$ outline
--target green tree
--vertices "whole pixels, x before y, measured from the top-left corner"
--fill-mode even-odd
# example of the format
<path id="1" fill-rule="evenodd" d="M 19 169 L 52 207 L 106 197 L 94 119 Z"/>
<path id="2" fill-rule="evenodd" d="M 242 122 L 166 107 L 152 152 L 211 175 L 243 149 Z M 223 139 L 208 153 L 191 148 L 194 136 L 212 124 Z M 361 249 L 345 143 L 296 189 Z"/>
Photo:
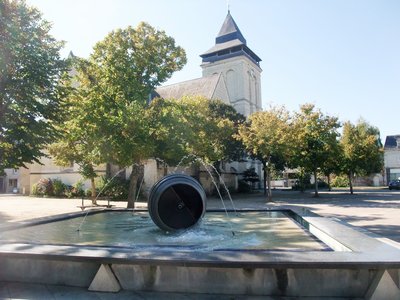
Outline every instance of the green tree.
<path id="1" fill-rule="evenodd" d="M 218 100 L 212 100 L 199 96 L 186 96 L 178 100 L 179 104 L 182 108 L 182 120 L 185 127 L 189 129 L 192 133 L 185 137 L 186 142 L 187 152 L 201 158 L 207 163 L 214 163 L 223 160 L 231 160 L 239 150 L 234 148 L 236 145 L 233 136 L 237 130 L 237 125 L 242 118 L 241 115 L 237 114 L 232 107 Z"/>
<path id="2" fill-rule="evenodd" d="M 271 107 L 269 110 L 261 112 L 257 112 L 251 115 L 246 123 L 241 125 L 239 129 L 238 139 L 242 141 L 249 153 L 262 162 L 264 173 L 264 191 L 266 194 L 266 188 L 268 185 L 268 200 L 272 200 L 271 181 L 271 173 L 274 168 L 283 169 L 288 157 L 291 146 L 291 137 L 290 116 L 287 110 L 283 107 Z"/>
<path id="3" fill-rule="evenodd" d="M 88 146 L 75 155 L 84 154 L 80 161 L 89 163 L 93 165 L 100 162 L 110 162 L 124 168 L 132 166 L 128 199 L 128 207 L 134 207 L 138 179 L 141 173 L 143 160 L 153 156 L 154 146 L 149 111 L 147 107 L 150 93 L 155 87 L 169 78 L 173 72 L 182 68 L 186 61 L 185 51 L 180 47 L 175 45 L 174 39 L 166 35 L 164 31 L 157 30 L 146 23 L 140 23 L 136 29 L 130 27 L 113 31 L 95 45 L 93 51 L 88 60 L 80 60 L 77 69 L 77 91 L 69 102 L 74 113 L 69 115 L 79 121 L 70 120 L 71 124 L 76 124 L 75 129 L 71 134 L 76 135 L 66 139 L 83 143 L 88 137 Z"/>
<path id="4" fill-rule="evenodd" d="M 155 156 L 171 163 L 177 163 L 183 156 L 191 154 L 200 158 L 209 163 L 225 160 L 233 160 L 241 155 L 241 144 L 236 141 L 233 136 L 237 131 L 238 125 L 244 121 L 244 117 L 236 112 L 233 107 L 217 100 L 210 100 L 201 96 L 185 96 L 178 100 L 156 99 L 151 103 L 150 108 L 153 114 L 153 122 L 152 127 L 155 143 Z"/>
<path id="5" fill-rule="evenodd" d="M 94 123 L 94 118 L 97 115 L 93 113 L 94 107 L 89 108 L 90 104 L 95 104 L 90 99 L 79 94 L 79 90 L 75 89 L 66 99 L 67 104 L 65 107 L 65 116 L 64 121 L 60 123 L 57 127 L 59 134 L 56 141 L 48 147 L 49 153 L 54 158 L 56 165 L 67 166 L 73 162 L 79 165 L 79 173 L 86 179 L 90 179 L 91 183 L 91 196 L 93 204 L 96 204 L 96 188 L 95 179 L 98 175 L 95 171 L 95 166 L 104 162 L 103 158 L 98 150 L 98 133 L 95 126 L 87 126 Z"/>
<path id="6" fill-rule="evenodd" d="M 155 157 L 169 164 L 176 164 L 186 157 L 189 159 L 199 158 L 206 164 L 212 164 L 214 168 L 208 171 L 216 171 L 216 175 L 220 175 L 221 171 L 220 167 L 221 161 L 229 161 L 243 158 L 243 145 L 233 137 L 237 132 L 239 123 L 244 122 L 245 118 L 236 112 L 233 107 L 218 100 L 210 100 L 204 97 L 198 96 L 186 96 L 179 99 L 154 99 L 149 107 L 152 114 L 152 122 L 151 129 L 153 132 L 153 140 L 155 147 Z M 166 168 L 164 172 L 166 175 Z"/>
<path id="7" fill-rule="evenodd" d="M 331 175 L 334 174 L 340 174 L 343 162 L 343 150 L 340 144 L 339 140 L 337 140 L 336 143 L 328 144 L 327 147 L 329 147 L 328 152 L 326 159 L 321 168 L 321 173 L 325 176 L 326 176 L 328 183 L 327 181 L 329 191 L 331 191 Z"/>
<path id="8" fill-rule="evenodd" d="M 6 168 L 16 168 L 35 161 L 39 163 L 39 158 L 45 154 L 43 150 L 55 137 L 54 125 L 61 113 L 60 108 L 65 91 L 60 84 L 67 66 L 66 62 L 60 58 L 59 53 L 63 43 L 54 39 L 49 33 L 51 27 L 49 23 L 42 18 L 41 14 L 37 9 L 27 6 L 24 1 L 0 0 L 0 171 Z"/>
<path id="9" fill-rule="evenodd" d="M 382 171 L 383 165 L 383 151 L 381 142 L 379 129 L 369 124 L 364 120 L 360 119 L 355 125 L 350 122 L 344 123 L 342 136 L 340 142 L 343 149 L 343 172 L 348 176 L 351 194 L 353 194 L 353 187 L 352 180 L 355 174 L 362 176 Z"/>
<path id="10" fill-rule="evenodd" d="M 150 126 L 152 139 L 154 143 L 154 150 L 153 154 L 154 158 L 159 159 L 170 165 L 174 165 L 178 164 L 181 158 L 189 154 L 187 144 L 194 139 L 193 135 L 195 134 L 187 124 L 188 123 L 184 117 L 184 112 L 186 108 L 181 105 L 178 100 L 157 98 L 150 103 L 149 109 L 151 125 Z M 167 169 L 165 168 L 165 175 L 167 175 Z"/>
<path id="11" fill-rule="evenodd" d="M 305 104 L 300 107 L 300 111 L 295 114 L 293 122 L 294 135 L 293 133 L 295 150 L 292 157 L 292 164 L 304 169 L 305 172 L 309 172 L 314 175 L 315 185 L 315 197 L 318 197 L 318 182 L 317 178 L 318 172 L 322 170 L 337 142 L 337 139 L 339 135 L 337 129 L 341 126 L 337 118 L 325 115 L 311 104 Z"/>
<path id="12" fill-rule="evenodd" d="M 237 112 L 234 107 L 225 103 L 221 101 L 211 100 L 213 101 L 209 101 L 210 116 L 217 122 L 222 122 L 222 120 L 225 120 L 227 126 L 220 126 L 222 129 L 224 138 L 216 136 L 217 142 L 219 142 L 222 149 L 222 154 L 220 160 L 216 162 L 223 161 L 240 161 L 246 156 L 246 152 L 243 143 L 235 137 L 238 135 L 240 126 L 245 123 L 246 119 L 243 115 Z"/>

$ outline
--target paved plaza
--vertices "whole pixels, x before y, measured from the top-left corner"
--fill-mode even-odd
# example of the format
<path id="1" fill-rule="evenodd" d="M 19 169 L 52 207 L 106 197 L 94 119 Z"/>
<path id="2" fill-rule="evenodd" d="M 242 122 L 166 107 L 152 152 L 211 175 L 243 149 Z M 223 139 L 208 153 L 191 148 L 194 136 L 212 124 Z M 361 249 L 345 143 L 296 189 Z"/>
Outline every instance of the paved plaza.
<path id="1" fill-rule="evenodd" d="M 309 191 L 304 193 L 288 190 L 273 190 L 273 202 L 267 202 L 264 196 L 258 192 L 248 195 L 233 195 L 234 205 L 237 209 L 275 208 L 280 206 L 293 207 L 303 207 L 321 215 L 348 223 L 356 228 L 369 232 L 372 236 L 396 247 L 400 248 L 400 192 L 381 188 L 357 188 L 354 195 L 350 195 L 347 190 L 321 191 L 319 198 L 313 197 L 313 193 Z M 139 299 L 251 299 L 284 299 L 286 298 L 218 295 L 200 295 L 168 293 L 152 293 L 123 291 L 117 294 L 90 292 L 83 288 L 44 285 L 40 284 L 25 284 L 13 282 L 0 282 L 0 299 Z M 47 217 L 59 214 L 80 212 L 81 199 L 61 199 L 26 197 L 15 195 L 8 195 L 0 194 L 0 229 L 15 224 L 37 218 Z M 222 203 L 221 199 L 210 198 L 207 204 L 209 208 L 222 208 Z M 117 207 L 126 207 L 126 202 L 111 202 Z M 231 202 L 225 196 L 225 204 L 226 208 L 232 208 Z M 146 207 L 146 203 L 137 203 L 140 208 Z M 99 204 L 108 204 L 103 199 Z M 89 205 L 90 201 L 86 200 L 85 204 Z"/>

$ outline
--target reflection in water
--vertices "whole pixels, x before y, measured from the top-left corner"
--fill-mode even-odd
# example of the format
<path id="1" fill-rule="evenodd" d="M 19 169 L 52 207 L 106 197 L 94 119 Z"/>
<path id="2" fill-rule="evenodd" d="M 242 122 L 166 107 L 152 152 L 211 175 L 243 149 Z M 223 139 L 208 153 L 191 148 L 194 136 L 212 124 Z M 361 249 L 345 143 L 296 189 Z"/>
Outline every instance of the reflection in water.
<path id="1" fill-rule="evenodd" d="M 137 212 L 133 213 L 126 211 L 108 211 L 88 216 L 80 232 L 75 229 L 82 222 L 82 217 L 75 218 L 8 231 L 0 233 L 0 241 L 37 243 L 44 244 L 64 244 L 103 246 L 126 247 L 139 248 L 137 247 L 159 248 L 164 250 L 175 249 L 191 251 L 230 250 L 327 250 L 327 247 L 282 212 L 277 211 L 265 212 L 242 212 L 238 215 L 230 216 L 228 221 L 224 212 L 207 212 L 199 225 L 186 231 L 167 233 L 160 230 L 150 219 L 147 212 Z M 236 232 L 234 237 L 231 232 L 232 228 Z"/>

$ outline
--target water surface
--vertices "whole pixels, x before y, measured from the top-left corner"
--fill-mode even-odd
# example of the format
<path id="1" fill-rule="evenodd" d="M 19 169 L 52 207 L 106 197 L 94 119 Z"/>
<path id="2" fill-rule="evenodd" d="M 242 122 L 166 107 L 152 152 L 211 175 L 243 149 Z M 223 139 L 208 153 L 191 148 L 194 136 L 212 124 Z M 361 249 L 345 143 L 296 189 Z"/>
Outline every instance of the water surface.
<path id="1" fill-rule="evenodd" d="M 295 251 L 328 250 L 327 246 L 318 240 L 282 211 L 266 211 L 229 213 L 228 218 L 224 212 L 207 212 L 200 224 L 193 228 L 184 231 L 170 233 L 161 231 L 152 221 L 147 212 L 115 211 L 110 211 L 93 214 L 89 214 L 82 226 L 80 231 L 77 231 L 84 217 L 79 217 L 16 229 L 0 233 L 0 241 L 33 243 L 44 244 L 106 246 L 137 248 L 157 248 L 186 251 L 248 250 L 252 251 L 269 250 L 291 250 Z"/>

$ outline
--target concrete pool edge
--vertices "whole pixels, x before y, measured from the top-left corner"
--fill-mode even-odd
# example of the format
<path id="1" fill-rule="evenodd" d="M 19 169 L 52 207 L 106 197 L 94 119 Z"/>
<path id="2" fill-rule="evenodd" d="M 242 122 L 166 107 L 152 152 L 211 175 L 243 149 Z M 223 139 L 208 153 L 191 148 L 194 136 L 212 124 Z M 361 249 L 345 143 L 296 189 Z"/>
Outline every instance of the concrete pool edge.
<path id="1" fill-rule="evenodd" d="M 223 266 L 241 267 L 246 264 L 250 264 L 254 267 L 270 267 L 279 266 L 294 267 L 298 264 L 306 263 L 314 267 L 328 266 L 355 267 L 361 263 L 367 267 L 380 268 L 379 266 L 391 265 L 400 268 L 400 250 L 379 240 L 372 238 L 365 232 L 328 218 L 322 217 L 305 209 L 294 209 L 283 206 L 278 209 L 248 210 L 240 210 L 240 212 L 259 211 L 279 211 L 283 210 L 292 212 L 306 222 L 305 227 L 319 239 L 330 246 L 334 251 L 276 251 L 272 250 L 264 251 L 239 251 L 235 250 L 202 252 L 197 253 L 175 250 L 173 256 L 169 250 L 164 251 L 156 249 L 145 249 L 145 250 L 111 246 L 49 245 L 22 243 L 4 243 L 0 245 L 0 256 L 35 256 L 43 258 L 47 258 L 83 260 L 88 259 L 106 263 L 125 262 L 147 263 L 151 262 L 164 263 L 164 260 L 173 265 L 188 265 L 192 266 L 202 264 L 219 265 L 219 261 Z M 9 229 L 29 226 L 33 224 L 39 224 L 79 216 L 87 214 L 80 212 L 75 214 L 70 213 L 23 222 L 9 227 Z M 94 214 L 106 211 L 126 211 L 126 209 L 99 209 L 89 212 Z"/>
<path id="2" fill-rule="evenodd" d="M 344 296 L 365 297 L 378 278 L 383 278 L 388 271 L 398 289 L 399 285 L 400 251 L 361 232 L 336 221 L 321 217 L 306 210 L 289 208 L 320 233 L 333 239 L 351 250 L 347 252 L 339 251 L 330 252 L 320 251 L 295 252 L 291 251 L 231 251 L 197 252 L 178 251 L 174 252 L 151 249 L 133 250 L 129 248 L 81 246 L 63 246 L 14 243 L 0 245 L 0 281 L 17 281 L 89 287 L 101 266 L 109 266 L 123 289 L 165 291 L 188 291 L 202 293 L 212 292 L 219 293 L 230 293 L 262 295 Z M 302 282 L 305 275 L 310 282 L 321 283 L 320 287 L 308 286 L 308 282 Z M 341 287 L 344 292 L 334 292 Z M 28 222 L 23 226 L 30 226 Z"/>

